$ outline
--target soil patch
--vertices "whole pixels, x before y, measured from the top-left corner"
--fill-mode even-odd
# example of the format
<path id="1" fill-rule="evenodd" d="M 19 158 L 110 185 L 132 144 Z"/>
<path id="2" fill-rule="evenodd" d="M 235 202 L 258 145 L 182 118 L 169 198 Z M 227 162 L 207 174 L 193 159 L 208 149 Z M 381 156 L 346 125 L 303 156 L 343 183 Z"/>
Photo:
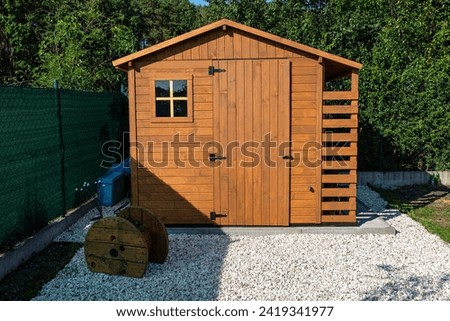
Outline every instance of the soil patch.
<path id="1" fill-rule="evenodd" d="M 46 249 L 34 256 L 24 263 L 15 271 L 6 276 L 0 283 L 0 301 L 28 301 L 35 297 L 39 292 L 43 285 L 55 277 L 58 272 L 70 261 L 75 254 L 83 245 L 79 243 L 60 242 L 56 242 L 50 244 Z"/>

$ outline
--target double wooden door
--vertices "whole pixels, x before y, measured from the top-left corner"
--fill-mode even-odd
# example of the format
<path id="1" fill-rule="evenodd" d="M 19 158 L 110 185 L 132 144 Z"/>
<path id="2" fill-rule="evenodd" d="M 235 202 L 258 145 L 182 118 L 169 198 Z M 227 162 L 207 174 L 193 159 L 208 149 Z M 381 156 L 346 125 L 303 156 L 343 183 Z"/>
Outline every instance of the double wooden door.
<path id="1" fill-rule="evenodd" d="M 289 226 L 289 183 L 290 131 L 290 64 L 288 60 L 265 59 L 263 60 L 217 60 L 213 62 L 214 92 L 214 109 L 213 113 L 215 152 L 209 156 L 214 168 L 214 211 L 212 215 L 218 225 Z"/>

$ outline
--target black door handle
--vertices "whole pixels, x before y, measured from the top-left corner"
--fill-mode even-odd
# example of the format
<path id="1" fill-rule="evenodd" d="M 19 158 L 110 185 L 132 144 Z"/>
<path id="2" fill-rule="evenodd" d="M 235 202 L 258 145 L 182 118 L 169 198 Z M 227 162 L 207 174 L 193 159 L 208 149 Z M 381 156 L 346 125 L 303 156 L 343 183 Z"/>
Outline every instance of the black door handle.
<path id="1" fill-rule="evenodd" d="M 226 159 L 226 157 L 218 155 L 217 157 L 216 154 L 210 154 L 209 157 L 209 159 L 211 162 L 215 162 L 217 160 L 222 160 Z"/>
<path id="2" fill-rule="evenodd" d="M 286 155 L 282 157 L 284 160 L 293 160 L 293 157 L 289 155 Z"/>

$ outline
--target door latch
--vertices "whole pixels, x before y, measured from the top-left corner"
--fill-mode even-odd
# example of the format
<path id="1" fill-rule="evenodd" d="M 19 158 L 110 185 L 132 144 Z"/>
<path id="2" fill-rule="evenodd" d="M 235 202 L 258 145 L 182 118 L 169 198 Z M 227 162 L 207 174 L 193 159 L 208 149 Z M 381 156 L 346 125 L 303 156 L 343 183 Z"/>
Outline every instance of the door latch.
<path id="1" fill-rule="evenodd" d="M 282 159 L 287 160 L 293 160 L 293 157 L 290 155 L 286 155 L 282 157 Z"/>
<path id="2" fill-rule="evenodd" d="M 226 157 L 218 155 L 217 157 L 216 154 L 210 154 L 209 157 L 209 161 L 214 162 L 217 160 L 222 160 L 226 159 Z"/>

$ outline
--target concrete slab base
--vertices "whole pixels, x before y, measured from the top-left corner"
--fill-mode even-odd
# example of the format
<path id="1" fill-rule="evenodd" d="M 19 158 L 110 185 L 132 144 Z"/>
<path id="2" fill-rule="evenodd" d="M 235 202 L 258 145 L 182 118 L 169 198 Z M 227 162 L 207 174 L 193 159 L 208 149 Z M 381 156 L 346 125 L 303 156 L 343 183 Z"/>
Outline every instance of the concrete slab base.
<path id="1" fill-rule="evenodd" d="M 169 234 L 213 234 L 236 235 L 250 235 L 257 236 L 281 234 L 353 234 L 357 235 L 364 234 L 395 234 L 396 230 L 381 217 L 372 213 L 363 213 L 357 216 L 357 224 L 353 226 L 348 226 L 338 225 L 332 226 L 328 225 L 306 226 L 274 227 L 171 227 L 167 228 Z"/>

